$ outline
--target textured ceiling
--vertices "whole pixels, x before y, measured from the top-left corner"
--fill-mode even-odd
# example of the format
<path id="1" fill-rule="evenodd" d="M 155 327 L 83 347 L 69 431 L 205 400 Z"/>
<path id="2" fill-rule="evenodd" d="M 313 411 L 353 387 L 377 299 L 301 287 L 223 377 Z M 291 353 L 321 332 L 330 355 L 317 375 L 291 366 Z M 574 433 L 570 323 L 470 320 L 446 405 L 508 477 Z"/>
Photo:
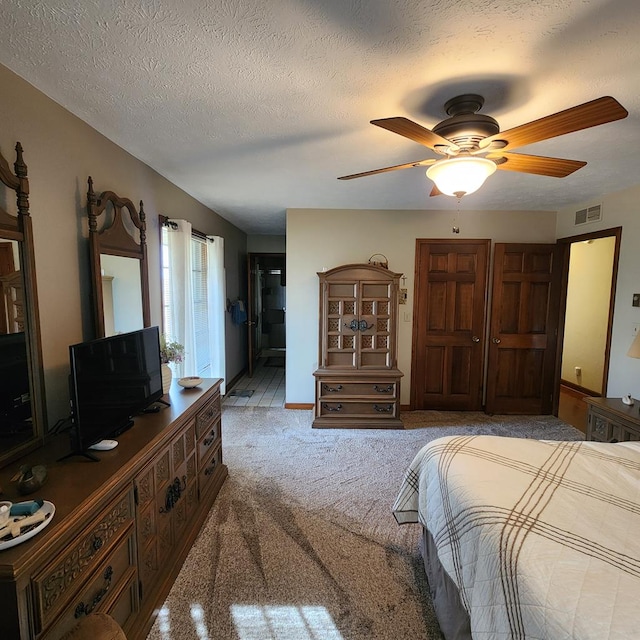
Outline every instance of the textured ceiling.
<path id="1" fill-rule="evenodd" d="M 430 128 L 445 117 L 443 102 L 457 94 L 473 92 L 485 96 L 483 112 L 496 118 L 503 130 L 604 95 L 613 95 L 631 112 L 627 119 L 540 143 L 517 151 L 588 161 L 587 167 L 564 179 L 497 171 L 480 191 L 462 200 L 461 209 L 555 209 L 638 183 L 640 160 L 640 11 L 636 0 L 283 0 L 7 0 L 0 5 L 0 62 L 186 191 L 250 234 L 284 234 L 286 208 L 450 209 L 457 206 L 454 198 L 428 196 L 432 184 L 418 167 L 342 182 L 338 176 L 436 156 L 416 143 L 369 124 L 370 119 L 404 115 Z"/>

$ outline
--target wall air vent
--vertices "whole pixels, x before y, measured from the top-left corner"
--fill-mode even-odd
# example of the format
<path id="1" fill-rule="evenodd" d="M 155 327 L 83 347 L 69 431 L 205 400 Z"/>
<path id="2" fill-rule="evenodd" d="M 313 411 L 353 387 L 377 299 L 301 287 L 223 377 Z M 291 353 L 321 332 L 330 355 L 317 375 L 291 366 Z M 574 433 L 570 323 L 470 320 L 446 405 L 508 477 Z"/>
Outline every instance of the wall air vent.
<path id="1" fill-rule="evenodd" d="M 596 205 L 575 212 L 575 221 L 574 223 L 576 226 L 595 222 L 602 220 L 602 209 L 601 205 Z"/>

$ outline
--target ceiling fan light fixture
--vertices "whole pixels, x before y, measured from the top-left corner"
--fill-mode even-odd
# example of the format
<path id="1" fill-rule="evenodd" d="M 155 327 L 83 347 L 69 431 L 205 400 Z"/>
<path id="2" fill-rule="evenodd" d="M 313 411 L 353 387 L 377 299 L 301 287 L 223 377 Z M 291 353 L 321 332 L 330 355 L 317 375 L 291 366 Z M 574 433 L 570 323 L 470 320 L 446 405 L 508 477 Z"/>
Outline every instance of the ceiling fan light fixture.
<path id="1" fill-rule="evenodd" d="M 455 196 L 459 198 L 477 191 L 484 183 L 486 179 L 496 171 L 496 164 L 487 158 L 468 156 L 459 156 L 438 161 L 427 169 L 426 176 L 433 181 L 440 192 L 446 195 Z"/>

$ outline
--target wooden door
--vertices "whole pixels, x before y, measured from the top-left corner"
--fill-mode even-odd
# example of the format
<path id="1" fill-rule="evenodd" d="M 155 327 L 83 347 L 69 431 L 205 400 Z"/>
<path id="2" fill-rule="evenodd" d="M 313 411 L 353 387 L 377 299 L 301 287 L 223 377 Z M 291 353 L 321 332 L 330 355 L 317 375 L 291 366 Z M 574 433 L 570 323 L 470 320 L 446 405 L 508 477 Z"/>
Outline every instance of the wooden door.
<path id="1" fill-rule="evenodd" d="M 561 271 L 561 248 L 554 244 L 495 244 L 487 384 L 486 412 L 494 413 L 546 415 L 552 413 L 559 314 Z"/>
<path id="2" fill-rule="evenodd" d="M 482 406 L 482 382 L 486 313 L 486 292 L 488 277 L 489 240 L 418 240 L 416 244 L 416 287 L 413 329 L 414 341 L 412 376 L 411 405 L 414 409 L 479 410 Z"/>

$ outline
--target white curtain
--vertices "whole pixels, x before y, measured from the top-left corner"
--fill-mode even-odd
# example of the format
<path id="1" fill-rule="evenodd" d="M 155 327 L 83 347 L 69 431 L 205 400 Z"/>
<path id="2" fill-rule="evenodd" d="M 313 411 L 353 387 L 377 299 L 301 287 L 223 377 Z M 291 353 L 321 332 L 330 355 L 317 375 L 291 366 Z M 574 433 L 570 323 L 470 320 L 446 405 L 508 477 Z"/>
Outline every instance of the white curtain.
<path id="1" fill-rule="evenodd" d="M 208 236 L 207 249 L 207 276 L 210 347 L 211 377 L 223 379 L 220 390 L 223 395 L 225 392 L 225 367 L 226 357 L 225 350 L 226 294 L 224 260 L 224 238 L 217 236 Z"/>
<path id="2" fill-rule="evenodd" d="M 193 312 L 191 236 L 192 236 L 192 225 L 186 220 L 170 220 L 176 227 L 169 227 L 168 240 L 170 268 L 171 318 L 172 336 L 167 336 L 167 340 L 173 340 L 183 345 L 185 349 L 183 362 L 171 365 L 175 375 L 179 377 L 197 375 L 195 356 L 195 330 Z"/>

